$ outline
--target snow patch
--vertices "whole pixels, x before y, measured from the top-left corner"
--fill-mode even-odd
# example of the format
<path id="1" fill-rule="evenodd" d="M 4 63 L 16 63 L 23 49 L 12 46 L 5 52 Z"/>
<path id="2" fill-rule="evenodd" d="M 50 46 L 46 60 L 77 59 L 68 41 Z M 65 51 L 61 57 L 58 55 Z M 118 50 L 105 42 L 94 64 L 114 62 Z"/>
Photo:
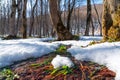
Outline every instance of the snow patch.
<path id="1" fill-rule="evenodd" d="M 92 41 L 98 41 L 102 39 L 102 37 L 96 36 L 95 37 L 89 36 L 82 36 L 79 41 L 72 40 L 66 41 L 58 41 L 50 43 L 49 43 L 45 41 L 54 40 L 54 38 L 46 38 L 38 39 L 40 38 L 33 39 L 29 39 L 11 40 L 0 40 L 0 67 L 4 67 L 4 66 L 12 64 L 16 61 L 18 61 L 33 57 L 39 57 L 45 54 L 47 54 L 51 52 L 56 50 L 59 46 L 59 44 L 72 45 L 67 51 L 73 54 L 71 55 L 73 56 L 78 60 L 84 60 L 96 62 L 98 63 L 106 66 L 111 70 L 115 72 L 116 72 L 116 80 L 120 80 L 120 42 L 116 42 L 110 43 L 107 42 L 99 44 L 92 45 L 85 48 L 80 47 L 83 46 L 85 46 L 89 44 Z M 59 55 L 58 55 L 53 59 L 52 63 L 55 69 L 56 68 L 65 65 L 69 67 L 75 66 L 74 65 L 71 60 L 67 57 L 63 57 Z"/>
<path id="2" fill-rule="evenodd" d="M 55 44 L 59 44 L 70 45 L 79 47 L 83 46 L 87 46 L 91 41 L 98 41 L 102 40 L 102 37 L 100 36 L 82 36 L 81 35 L 80 40 L 76 41 L 78 40 L 69 40 L 63 41 L 59 41 L 51 42 Z"/>
<path id="3" fill-rule="evenodd" d="M 30 58 L 36 58 L 41 56 L 47 54 L 56 50 L 57 47 L 58 49 L 58 45 L 50 44 L 52 43 L 43 42 L 39 41 L 42 39 L 24 39 L 26 40 L 22 39 L 24 40 L 20 39 L 22 40 L 1 40 L 0 43 L 0 68 L 5 66 L 13 64 L 14 62 L 24 60 Z"/>
<path id="4" fill-rule="evenodd" d="M 106 42 L 106 43 L 97 44 L 95 45 L 89 46 L 85 48 L 78 47 L 76 46 L 72 46 L 71 48 L 67 50 L 68 52 L 72 53 L 72 57 L 73 56 L 78 60 L 92 61 L 106 66 L 111 70 L 115 72 L 116 72 L 116 80 L 120 80 L 120 63 L 119 65 L 120 59 L 120 42 L 116 42 L 110 43 Z"/>
<path id="5" fill-rule="evenodd" d="M 51 61 L 53 62 L 51 62 L 54 67 L 54 68 L 58 68 L 63 66 L 67 66 L 70 67 L 74 66 L 73 62 L 69 59 L 71 58 L 65 57 L 63 57 L 59 55 L 58 55 Z"/>

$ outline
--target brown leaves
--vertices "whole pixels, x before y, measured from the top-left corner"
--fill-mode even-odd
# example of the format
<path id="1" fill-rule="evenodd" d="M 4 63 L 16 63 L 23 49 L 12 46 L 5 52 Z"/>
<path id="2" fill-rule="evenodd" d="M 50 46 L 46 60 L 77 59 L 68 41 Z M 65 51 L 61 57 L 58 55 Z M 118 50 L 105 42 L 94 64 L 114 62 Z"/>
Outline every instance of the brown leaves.
<path id="1" fill-rule="evenodd" d="M 100 70 L 99 75 L 107 77 L 115 77 L 116 75 L 116 73 L 112 71 L 107 69 L 108 68 L 102 68 L 104 69 Z"/>

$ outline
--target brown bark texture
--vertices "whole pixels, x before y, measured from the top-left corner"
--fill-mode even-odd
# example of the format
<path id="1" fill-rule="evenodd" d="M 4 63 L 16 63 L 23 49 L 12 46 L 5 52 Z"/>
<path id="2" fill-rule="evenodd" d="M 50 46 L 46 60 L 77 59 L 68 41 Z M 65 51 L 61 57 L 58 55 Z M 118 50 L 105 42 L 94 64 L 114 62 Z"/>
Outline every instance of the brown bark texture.
<path id="1" fill-rule="evenodd" d="M 87 0 L 87 16 L 86 25 L 85 36 L 89 36 L 89 33 L 90 23 L 92 19 L 91 16 L 91 0 Z"/>
<path id="2" fill-rule="evenodd" d="M 51 20 L 54 28 L 57 34 L 58 38 L 58 40 L 69 40 L 73 38 L 72 34 L 68 31 L 66 27 L 64 26 L 62 21 L 61 18 L 58 8 L 58 3 L 57 5 L 58 0 L 49 0 L 50 14 Z"/>
<path id="3" fill-rule="evenodd" d="M 16 27 L 15 22 L 16 10 L 16 0 L 12 0 L 11 11 L 10 19 L 10 23 L 11 23 L 9 28 L 10 32 L 9 30 L 9 35 L 14 36 L 16 36 L 15 31 L 15 25 Z"/>
<path id="4" fill-rule="evenodd" d="M 120 40 L 120 0 L 104 0 L 103 3 L 103 8 L 104 6 L 103 11 L 102 24 L 103 36 L 104 40 L 109 40 L 116 41 Z"/>
<path id="5" fill-rule="evenodd" d="M 23 38 L 27 38 L 27 23 L 26 12 L 27 4 L 27 0 L 23 0 L 24 2 L 22 15 L 22 28 L 23 34 Z"/>

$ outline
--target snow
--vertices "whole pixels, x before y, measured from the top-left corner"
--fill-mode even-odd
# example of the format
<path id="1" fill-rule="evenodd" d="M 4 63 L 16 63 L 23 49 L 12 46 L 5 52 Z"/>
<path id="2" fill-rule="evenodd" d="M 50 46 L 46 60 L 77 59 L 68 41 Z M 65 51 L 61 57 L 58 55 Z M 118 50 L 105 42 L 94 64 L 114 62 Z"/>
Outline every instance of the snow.
<path id="1" fill-rule="evenodd" d="M 78 46 L 79 47 L 88 45 L 91 41 L 99 41 L 103 38 L 100 36 L 93 36 L 95 37 L 91 36 L 87 37 L 89 36 L 82 36 L 81 35 L 80 40 L 76 41 L 78 40 L 73 40 L 61 41 L 52 42 L 55 44 L 62 44 L 67 45 Z"/>
<path id="2" fill-rule="evenodd" d="M 16 61 L 24 60 L 25 59 L 30 58 L 34 58 L 39 57 L 50 52 L 55 51 L 58 46 L 59 45 L 50 44 L 52 43 L 42 42 L 41 39 L 22 39 L 20 40 L 1 40 L 0 43 L 0 67 L 4 67 L 4 66 L 12 64 Z"/>
<path id="3" fill-rule="evenodd" d="M 61 55 L 57 55 L 52 61 L 51 64 L 55 67 L 53 68 L 58 68 L 63 66 L 67 66 L 70 67 L 74 66 L 73 62 L 69 59 L 71 58 L 60 56 Z"/>
<path id="4" fill-rule="evenodd" d="M 4 66 L 12 64 L 16 61 L 24 60 L 25 59 L 30 58 L 34 58 L 39 57 L 45 54 L 47 54 L 51 52 L 56 50 L 57 47 L 58 49 L 59 44 L 72 45 L 67 51 L 71 53 L 77 60 L 81 60 L 92 61 L 106 66 L 111 70 L 115 72 L 116 72 L 116 80 L 120 80 L 120 46 L 120 42 L 114 42 L 110 43 L 108 42 L 92 45 L 85 48 L 81 47 L 87 45 L 92 41 L 98 41 L 102 39 L 103 38 L 98 36 L 92 37 L 93 36 L 86 37 L 88 36 L 82 36 L 79 41 L 74 40 L 62 41 L 47 42 L 48 41 L 52 41 L 56 39 L 52 38 L 37 38 L 29 39 L 11 40 L 0 40 L 0 67 L 4 67 Z M 55 69 L 56 68 L 60 66 L 65 65 L 66 65 L 70 67 L 73 65 L 71 61 L 68 57 L 64 57 L 64 56 L 57 55 L 53 60 L 52 63 Z"/>
<path id="5" fill-rule="evenodd" d="M 111 70 L 117 73 L 116 78 L 116 80 L 120 80 L 120 63 L 119 65 L 120 59 L 120 42 L 116 42 L 110 43 L 106 42 L 104 43 L 98 44 L 90 46 L 89 46 L 85 48 L 74 46 L 72 46 L 69 50 L 68 48 L 68 52 L 72 53 L 73 56 L 78 60 L 83 60 L 96 62 L 98 63 L 106 66 Z"/>

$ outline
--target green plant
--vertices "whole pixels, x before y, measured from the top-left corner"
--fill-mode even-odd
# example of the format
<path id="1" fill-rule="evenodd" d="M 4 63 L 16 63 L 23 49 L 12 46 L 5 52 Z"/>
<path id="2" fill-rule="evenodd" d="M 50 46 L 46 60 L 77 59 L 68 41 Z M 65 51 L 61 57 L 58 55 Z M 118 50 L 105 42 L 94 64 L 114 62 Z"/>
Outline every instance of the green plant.
<path id="1" fill-rule="evenodd" d="M 67 51 L 67 49 L 65 45 L 60 45 L 60 47 L 55 51 L 58 52 L 63 53 Z"/>
<path id="2" fill-rule="evenodd" d="M 57 68 L 52 71 L 51 74 L 51 75 L 55 75 L 56 74 L 57 75 L 61 74 L 66 75 L 72 73 L 72 69 L 67 66 L 62 66 L 61 68 Z"/>
<path id="3" fill-rule="evenodd" d="M 61 68 L 58 68 L 54 69 L 51 73 L 51 75 L 53 75 L 57 73 L 60 69 Z"/>
<path id="4" fill-rule="evenodd" d="M 67 66 L 62 66 L 63 72 L 64 75 L 72 73 L 72 70 Z"/>
<path id="5" fill-rule="evenodd" d="M 19 76 L 18 75 L 13 73 L 12 70 L 8 69 L 4 69 L 0 72 L 0 76 L 1 74 L 2 78 L 5 78 L 5 80 L 14 80 L 15 78 L 19 78 Z"/>
<path id="6" fill-rule="evenodd" d="M 52 59 L 48 59 L 44 61 L 45 62 L 39 63 L 31 64 L 31 67 L 36 67 L 34 68 L 40 67 L 44 65 L 46 65 L 50 64 L 50 63 Z"/>

